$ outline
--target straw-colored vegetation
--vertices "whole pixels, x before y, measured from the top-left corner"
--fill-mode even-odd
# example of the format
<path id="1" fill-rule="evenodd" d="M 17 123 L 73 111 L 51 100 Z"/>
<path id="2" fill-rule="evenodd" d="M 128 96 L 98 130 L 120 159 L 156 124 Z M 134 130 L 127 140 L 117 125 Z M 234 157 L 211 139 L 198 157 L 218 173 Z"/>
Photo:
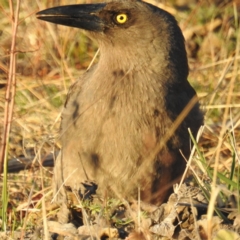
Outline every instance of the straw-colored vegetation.
<path id="1" fill-rule="evenodd" d="M 193 239 L 240 239 L 238 232 L 240 228 L 239 218 L 240 148 L 240 32 L 239 28 L 240 20 L 240 4 L 239 0 L 219 1 L 215 0 L 203 1 L 194 1 L 174 0 L 164 3 L 160 3 L 148 0 L 152 3 L 158 5 L 171 13 L 177 18 L 185 36 L 190 68 L 189 80 L 196 90 L 201 100 L 202 107 L 205 113 L 205 126 L 187 175 L 193 185 L 198 188 L 208 202 L 203 213 L 206 217 L 198 215 L 192 222 L 187 218 L 189 225 L 186 229 L 194 228 L 197 235 Z M 61 109 L 69 87 L 88 66 L 96 53 L 97 45 L 79 30 L 46 23 L 36 19 L 35 14 L 38 10 L 58 5 L 84 3 L 80 1 L 70 1 L 60 0 L 56 1 L 4 0 L 0 4 L 0 131 L 1 135 L 0 144 L 6 143 L 5 155 L 7 160 L 21 156 L 32 158 L 36 161 L 50 152 L 60 148 L 57 140 Z M 1 227 L 3 231 L 0 240 L 5 234 L 7 239 L 49 239 L 47 219 L 55 219 L 57 208 L 50 204 L 52 198 L 51 185 L 52 169 L 41 167 L 36 169 L 25 170 L 15 174 L 3 174 L 1 184 L 2 201 L 0 205 L 2 222 Z M 124 219 L 112 218 L 111 212 L 127 205 L 119 200 L 106 200 L 105 205 L 85 203 L 75 204 L 89 216 L 94 217 L 99 214 L 105 217 L 111 225 L 120 226 L 126 226 L 137 231 L 128 239 L 151 239 L 149 232 L 141 230 L 145 227 L 138 224 L 142 218 L 147 219 L 149 214 L 143 211 L 139 217 L 129 216 Z M 220 232 L 221 227 L 229 228 L 232 232 Z M 171 239 L 175 237 L 169 233 L 169 237 L 155 239 Z M 19 13 L 16 7 L 19 3 Z M 15 101 L 9 101 L 13 96 Z M 196 221 L 202 218 L 201 223 Z M 142 233 L 137 233 L 140 228 Z M 9 126 L 9 132 L 5 131 Z"/>

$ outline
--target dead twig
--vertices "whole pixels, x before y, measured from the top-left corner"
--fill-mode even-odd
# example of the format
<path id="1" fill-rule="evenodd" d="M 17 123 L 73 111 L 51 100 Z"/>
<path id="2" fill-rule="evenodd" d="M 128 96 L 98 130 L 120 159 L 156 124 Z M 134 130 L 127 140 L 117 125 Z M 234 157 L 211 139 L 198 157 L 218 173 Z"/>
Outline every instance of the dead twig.
<path id="1" fill-rule="evenodd" d="M 7 148 L 9 136 L 10 131 L 11 127 L 13 112 L 14 105 L 14 101 L 16 90 L 16 52 L 15 48 L 16 44 L 16 38 L 19 18 L 19 14 L 20 4 L 21 0 L 18 0 L 17 3 L 15 13 L 14 15 L 13 2 L 14 1 L 10 0 L 9 0 L 9 4 L 10 8 L 12 24 L 12 40 L 10 52 L 10 61 L 9 68 L 7 85 L 5 97 L 4 119 L 3 126 L 2 142 L 0 154 L 0 173 L 4 172 L 3 171 L 3 166 L 5 161 L 6 164 L 7 158 Z"/>

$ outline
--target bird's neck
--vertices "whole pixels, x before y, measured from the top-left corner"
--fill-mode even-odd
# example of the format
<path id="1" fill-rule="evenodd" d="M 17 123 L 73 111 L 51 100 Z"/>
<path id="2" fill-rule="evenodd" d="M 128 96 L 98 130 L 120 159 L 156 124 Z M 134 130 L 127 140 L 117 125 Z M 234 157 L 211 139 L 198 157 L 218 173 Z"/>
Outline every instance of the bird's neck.
<path id="1" fill-rule="evenodd" d="M 121 47 L 112 46 L 108 46 L 100 48 L 100 58 L 97 69 L 99 69 L 99 73 L 106 75 L 105 81 L 122 81 L 127 83 L 125 84 L 133 84 L 135 88 L 139 84 L 142 86 L 151 84 L 152 80 L 153 79 L 159 83 L 160 87 L 167 87 L 171 83 L 182 82 L 182 74 L 177 71 L 179 71 L 169 59 L 170 59 L 169 55 L 167 51 L 160 51 L 156 52 L 156 48 L 150 45 L 143 48 L 139 49 L 142 46 L 137 46 L 136 48 L 132 48 L 127 46 Z M 127 79 L 136 79 L 129 82 Z M 188 78 L 184 77 L 184 81 Z M 137 48 L 139 51 L 136 51 Z"/>
<path id="2" fill-rule="evenodd" d="M 108 45 L 100 46 L 100 59 L 98 64 L 100 69 L 104 69 L 105 73 L 110 71 L 113 73 L 120 72 L 125 74 L 129 72 L 133 71 L 142 72 L 140 71 L 146 72 L 147 70 L 148 74 L 152 73 L 161 75 L 166 73 L 169 69 L 170 66 L 168 60 L 167 62 L 168 57 L 166 52 L 156 52 L 156 49 L 152 46 L 146 46 L 144 47 L 136 45 L 134 48 L 130 46 L 120 46 Z"/>

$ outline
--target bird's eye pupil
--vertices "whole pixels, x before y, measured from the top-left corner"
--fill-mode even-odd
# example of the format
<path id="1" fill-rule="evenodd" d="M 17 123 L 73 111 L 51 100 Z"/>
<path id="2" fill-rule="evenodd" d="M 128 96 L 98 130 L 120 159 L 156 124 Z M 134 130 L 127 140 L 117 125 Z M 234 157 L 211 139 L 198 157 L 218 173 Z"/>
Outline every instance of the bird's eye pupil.
<path id="1" fill-rule="evenodd" d="M 119 14 L 117 14 L 115 18 L 116 22 L 116 23 L 120 24 L 124 24 L 128 19 L 128 18 L 127 14 L 123 13 Z"/>

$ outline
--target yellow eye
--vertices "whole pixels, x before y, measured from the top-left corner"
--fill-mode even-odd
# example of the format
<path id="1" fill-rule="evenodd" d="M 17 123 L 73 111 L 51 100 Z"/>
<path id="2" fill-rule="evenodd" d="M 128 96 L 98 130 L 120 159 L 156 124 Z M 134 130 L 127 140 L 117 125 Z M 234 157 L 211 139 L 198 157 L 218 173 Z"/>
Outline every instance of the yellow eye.
<path id="1" fill-rule="evenodd" d="M 124 24 L 128 19 L 128 18 L 127 14 L 123 13 L 116 15 L 116 19 L 117 23 L 122 24 Z"/>

